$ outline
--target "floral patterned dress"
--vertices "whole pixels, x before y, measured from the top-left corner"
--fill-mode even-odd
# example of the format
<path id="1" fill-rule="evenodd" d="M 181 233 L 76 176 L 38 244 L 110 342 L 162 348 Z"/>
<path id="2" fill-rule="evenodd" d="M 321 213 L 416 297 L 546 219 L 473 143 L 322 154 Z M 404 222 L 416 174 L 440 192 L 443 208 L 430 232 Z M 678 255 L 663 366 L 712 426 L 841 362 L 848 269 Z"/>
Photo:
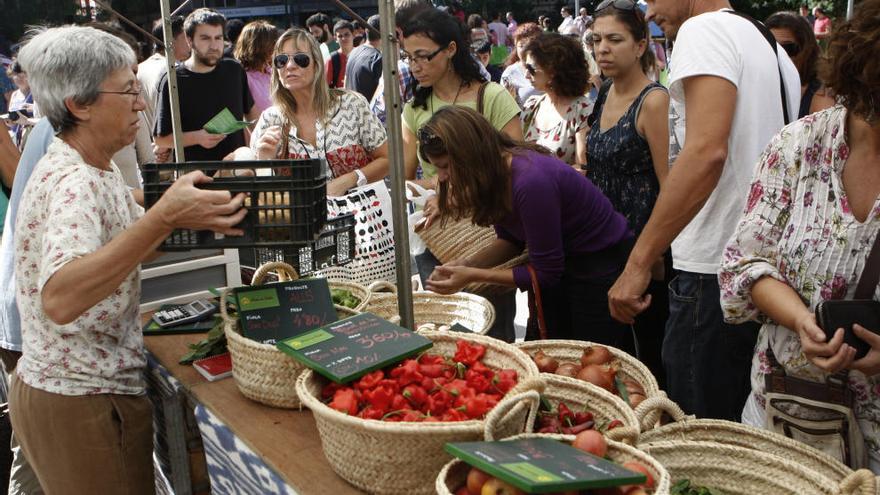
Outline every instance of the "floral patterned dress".
<path id="1" fill-rule="evenodd" d="M 537 126 L 535 118 L 541 103 L 551 104 L 546 94 L 532 96 L 526 100 L 521 116 L 523 124 L 524 136 L 524 141 L 536 143 L 550 150 L 559 159 L 571 165 L 576 165 L 576 134 L 588 127 L 588 120 L 593 108 L 593 104 L 587 96 L 579 96 L 572 101 L 561 121 L 556 125 L 550 128 L 542 129 Z"/>
<path id="2" fill-rule="evenodd" d="M 852 298 L 873 243 L 880 230 L 880 197 L 863 223 L 854 217 L 843 188 L 842 174 L 849 152 L 845 132 L 847 110 L 839 105 L 804 118 L 786 127 L 775 137 L 762 156 L 752 184 L 744 214 L 724 253 L 719 276 L 722 306 L 727 320 L 734 323 L 755 320 L 763 322 L 759 336 L 751 371 L 752 393 L 743 412 L 743 422 L 757 426 L 764 426 L 764 375 L 770 371 L 766 351 L 769 347 L 790 375 L 823 382 L 827 375 L 809 362 L 803 354 L 798 334 L 762 316 L 750 297 L 751 287 L 761 277 L 770 276 L 794 288 L 812 311 L 821 301 Z M 880 464 L 880 376 L 867 377 L 853 370 L 850 374 L 850 386 L 856 397 L 855 413 L 861 427 L 872 466 Z M 874 298 L 880 301 L 880 290 L 876 290 Z"/>

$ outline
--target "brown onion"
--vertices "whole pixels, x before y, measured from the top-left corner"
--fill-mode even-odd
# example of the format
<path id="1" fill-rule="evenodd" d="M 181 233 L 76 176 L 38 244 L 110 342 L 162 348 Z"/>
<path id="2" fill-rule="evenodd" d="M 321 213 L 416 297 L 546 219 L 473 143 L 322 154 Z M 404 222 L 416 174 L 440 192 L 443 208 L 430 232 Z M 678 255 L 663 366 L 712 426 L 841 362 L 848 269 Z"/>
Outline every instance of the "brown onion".
<path id="1" fill-rule="evenodd" d="M 643 386 L 639 383 L 634 380 L 630 379 L 624 379 L 622 382 L 626 389 L 628 394 L 638 394 L 645 395 L 645 391 Z"/>
<path id="2" fill-rule="evenodd" d="M 614 357 L 607 347 L 600 345 L 594 345 L 585 349 L 584 350 L 580 360 L 582 366 L 586 366 L 592 364 L 605 364 L 610 362 Z"/>
<path id="3" fill-rule="evenodd" d="M 577 378 L 607 390 L 613 393 L 615 386 L 615 378 L 616 370 L 608 366 L 602 365 L 592 364 L 582 368 L 577 374 Z"/>
<path id="4" fill-rule="evenodd" d="M 581 369 L 580 365 L 576 363 L 572 362 L 564 362 L 560 363 L 555 372 L 556 375 L 565 376 L 573 378 L 577 377 L 578 374 Z"/>
<path id="5" fill-rule="evenodd" d="M 554 373 L 557 369 L 560 363 L 555 359 L 547 355 L 541 350 L 540 350 L 534 355 L 533 359 L 537 366 L 540 372 L 545 373 Z"/>

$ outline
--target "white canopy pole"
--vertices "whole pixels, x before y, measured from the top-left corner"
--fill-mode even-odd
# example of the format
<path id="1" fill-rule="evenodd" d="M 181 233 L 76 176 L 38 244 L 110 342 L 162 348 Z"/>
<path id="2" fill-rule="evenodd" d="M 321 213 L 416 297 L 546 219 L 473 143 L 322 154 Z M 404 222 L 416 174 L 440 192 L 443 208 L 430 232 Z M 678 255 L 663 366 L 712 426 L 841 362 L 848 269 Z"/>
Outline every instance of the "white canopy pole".
<path id="1" fill-rule="evenodd" d="M 184 148 L 182 141 L 182 129 L 179 106 L 179 99 L 175 67 L 175 63 L 173 47 L 173 42 L 174 36 L 172 31 L 171 18 L 172 17 L 169 2 L 169 0 L 160 0 L 163 25 L 163 33 L 165 52 L 167 67 L 168 91 L 171 112 L 174 147 L 177 162 L 185 162 Z"/>

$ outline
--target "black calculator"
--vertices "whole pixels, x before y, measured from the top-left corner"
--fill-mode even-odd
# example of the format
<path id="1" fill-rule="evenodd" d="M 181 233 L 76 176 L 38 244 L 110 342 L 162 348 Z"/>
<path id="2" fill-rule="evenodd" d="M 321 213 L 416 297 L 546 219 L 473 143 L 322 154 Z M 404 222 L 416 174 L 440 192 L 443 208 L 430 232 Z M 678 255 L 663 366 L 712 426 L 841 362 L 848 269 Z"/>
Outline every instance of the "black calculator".
<path id="1" fill-rule="evenodd" d="M 195 301 L 191 303 L 167 307 L 155 313 L 152 318 L 157 324 L 164 328 L 200 321 L 212 315 L 218 311 L 218 307 L 208 300 L 204 299 Z"/>

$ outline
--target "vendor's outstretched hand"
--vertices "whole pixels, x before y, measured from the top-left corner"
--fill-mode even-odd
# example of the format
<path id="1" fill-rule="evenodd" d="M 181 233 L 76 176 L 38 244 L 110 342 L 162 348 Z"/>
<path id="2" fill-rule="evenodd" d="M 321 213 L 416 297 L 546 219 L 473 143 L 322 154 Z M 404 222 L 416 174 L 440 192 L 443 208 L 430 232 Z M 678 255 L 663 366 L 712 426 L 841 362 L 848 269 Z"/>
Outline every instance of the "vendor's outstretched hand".
<path id="1" fill-rule="evenodd" d="M 871 377 L 880 373 L 880 336 L 872 331 L 858 324 L 854 324 L 853 329 L 856 336 L 868 343 L 871 347 L 868 354 L 852 363 L 851 369 L 864 373 L 867 377 Z"/>
<path id="2" fill-rule="evenodd" d="M 612 317 L 616 320 L 626 324 L 633 324 L 635 316 L 646 310 L 651 302 L 651 295 L 644 295 L 651 277 L 650 268 L 645 270 L 636 268 L 628 264 L 608 293 L 609 309 Z"/>
<path id="3" fill-rule="evenodd" d="M 429 278 L 426 282 L 426 289 L 442 294 L 451 294 L 459 292 L 465 286 L 472 282 L 472 268 L 465 266 L 448 264 L 437 266 L 434 270 Z"/>

